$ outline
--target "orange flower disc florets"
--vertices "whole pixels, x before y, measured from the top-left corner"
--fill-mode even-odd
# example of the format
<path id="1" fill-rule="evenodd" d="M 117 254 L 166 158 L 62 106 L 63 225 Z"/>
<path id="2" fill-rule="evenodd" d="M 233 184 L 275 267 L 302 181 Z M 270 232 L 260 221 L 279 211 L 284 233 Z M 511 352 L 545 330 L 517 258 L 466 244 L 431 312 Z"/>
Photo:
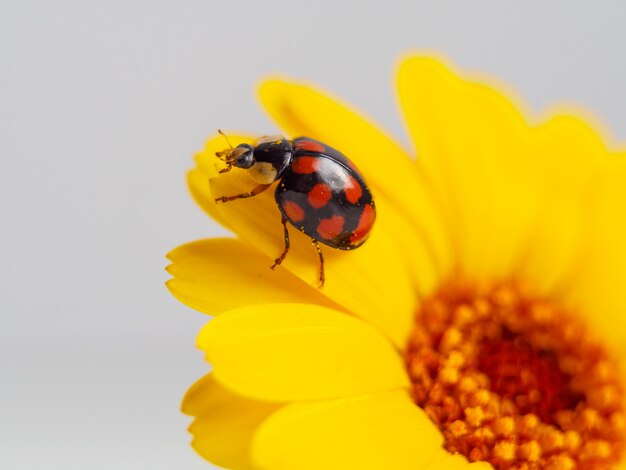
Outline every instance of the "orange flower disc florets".
<path id="1" fill-rule="evenodd" d="M 609 468 L 623 456 L 626 445 L 625 385 L 619 364 L 599 342 L 594 342 L 582 324 L 572 315 L 549 302 L 530 296 L 519 287 L 511 284 L 485 288 L 456 283 L 445 287 L 423 304 L 416 318 L 416 325 L 405 354 L 406 363 L 413 385 L 413 399 L 442 431 L 447 450 L 463 454 L 471 461 L 487 461 L 497 469 L 541 469 L 552 470 Z"/>

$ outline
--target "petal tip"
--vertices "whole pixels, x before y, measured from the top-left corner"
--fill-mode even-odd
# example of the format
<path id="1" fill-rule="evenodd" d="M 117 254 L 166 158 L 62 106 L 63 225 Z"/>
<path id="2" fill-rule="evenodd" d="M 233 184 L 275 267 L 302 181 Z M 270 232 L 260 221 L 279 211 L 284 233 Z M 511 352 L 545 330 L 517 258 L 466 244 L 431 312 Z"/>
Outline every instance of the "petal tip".
<path id="1" fill-rule="evenodd" d="M 448 74 L 452 73 L 450 62 L 446 57 L 440 54 L 433 52 L 429 53 L 425 52 L 420 54 L 412 53 L 407 53 L 400 56 L 398 63 L 398 68 L 400 75 L 409 71 L 416 71 L 420 70 L 424 72 L 447 72 Z"/>
<path id="2" fill-rule="evenodd" d="M 208 362 L 213 362 L 209 358 L 214 337 L 213 332 L 216 321 L 219 327 L 220 317 L 214 317 L 201 328 L 197 335 L 196 340 L 196 347 L 205 353 L 205 357 Z M 236 315 L 235 310 L 230 312 Z"/>
<path id="3" fill-rule="evenodd" d="M 284 100 L 286 94 L 294 85 L 293 81 L 280 76 L 269 76 L 262 80 L 257 87 L 257 95 L 262 105 L 266 108 L 272 103 L 280 100 Z"/>
<path id="4" fill-rule="evenodd" d="M 568 102 L 561 102 L 548 107 L 543 114 L 543 122 L 551 122 L 558 125 L 563 128 L 568 127 L 581 135 L 583 135 L 601 148 L 603 153 L 610 149 L 615 151 L 622 152 L 626 149 L 626 142 L 620 142 L 611 131 L 607 123 L 598 115 L 591 110 L 583 106 Z"/>

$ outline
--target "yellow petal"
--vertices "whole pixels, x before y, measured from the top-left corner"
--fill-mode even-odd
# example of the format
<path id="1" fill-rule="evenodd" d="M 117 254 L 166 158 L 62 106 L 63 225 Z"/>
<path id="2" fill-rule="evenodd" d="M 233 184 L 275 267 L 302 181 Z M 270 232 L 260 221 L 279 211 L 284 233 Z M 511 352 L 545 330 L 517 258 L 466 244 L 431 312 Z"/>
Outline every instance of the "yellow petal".
<path id="1" fill-rule="evenodd" d="M 626 291 L 624 284 L 626 278 L 626 218 L 623 211 L 626 206 L 626 158 L 607 159 L 602 166 L 602 171 L 593 181 L 591 189 L 587 193 L 587 217 L 584 222 L 584 234 L 585 246 L 572 281 L 563 292 L 569 304 L 588 319 L 599 338 L 609 343 L 621 352 L 623 358 L 626 358 Z"/>
<path id="2" fill-rule="evenodd" d="M 532 131 L 529 152 L 528 164 L 536 174 L 534 181 L 534 193 L 541 203 L 537 205 L 536 220 L 526 242 L 526 249 L 519 263 L 518 274 L 528 280 L 538 293 L 550 295 L 565 286 L 580 262 L 582 246 L 587 231 L 585 218 L 589 211 L 588 207 L 590 194 L 601 189 L 592 183 L 602 159 L 606 157 L 603 145 L 593 130 L 583 121 L 573 116 L 557 115 Z"/>
<path id="3" fill-rule="evenodd" d="M 382 335 L 366 323 L 353 317 L 319 306 L 300 304 L 270 304 L 252 306 L 229 312 L 212 320 L 200 331 L 197 345 L 206 352 L 206 358 L 214 367 L 214 376 L 225 386 L 239 394 L 261 400 L 280 401 L 331 398 L 408 386 L 408 379 L 400 356 Z"/>
<path id="4" fill-rule="evenodd" d="M 436 456 L 442 445 L 442 436 L 423 411 L 412 402 L 406 392 L 392 391 L 389 392 L 329 401 L 290 404 L 275 413 L 259 428 L 253 440 L 251 453 L 253 463 L 259 468 L 311 470 L 343 470 L 348 469 L 371 470 L 389 469 L 400 470 L 421 470 Z"/>
<path id="5" fill-rule="evenodd" d="M 197 381 L 189 390 L 183 399 L 182 412 L 197 417 L 188 429 L 193 436 L 192 446 L 199 454 L 212 463 L 235 470 L 252 468 L 249 457 L 249 451 L 252 438 L 259 424 L 282 405 L 263 403 L 243 398 L 230 392 L 217 383 L 210 374 Z"/>
<path id="6" fill-rule="evenodd" d="M 490 86 L 463 80 L 435 58 L 410 58 L 401 64 L 398 80 L 400 100 L 418 155 L 418 162 L 446 219 L 460 272 L 474 279 L 491 279 L 506 276 L 514 260 L 518 259 L 520 247 L 531 223 L 537 201 L 528 185 L 525 165 L 527 141 L 527 127 L 522 116 L 509 99 Z"/>
<path id="7" fill-rule="evenodd" d="M 413 163 L 407 156 L 406 152 L 376 127 L 336 99 L 305 85 L 279 80 L 268 80 L 260 87 L 260 98 L 273 119 L 291 136 L 309 136 L 320 140 L 340 150 L 350 158 L 364 175 L 375 196 L 384 198 L 401 212 L 406 219 L 413 236 L 413 244 L 423 244 L 433 270 L 443 275 L 447 273 L 451 262 L 450 254 L 440 217 L 432 203 L 431 197 Z"/>
<path id="8" fill-rule="evenodd" d="M 328 298 L 321 294 L 319 290 L 311 287 L 285 270 L 271 271 L 269 267 L 273 260 L 265 256 L 257 249 L 239 240 L 231 239 L 209 239 L 190 243 L 173 250 L 168 256 L 172 263 L 167 269 L 174 278 L 167 282 L 167 287 L 178 300 L 192 308 L 208 314 L 215 315 L 231 309 L 252 304 L 281 302 L 288 303 L 296 302 L 317 304 L 336 307 Z"/>
<path id="9" fill-rule="evenodd" d="M 392 227 L 395 234 L 395 244 L 409 266 L 409 273 L 411 284 L 416 290 L 415 295 L 423 299 L 432 294 L 442 281 L 446 280 L 442 273 L 437 271 L 432 263 L 430 256 L 424 245 L 416 242 L 416 234 L 414 228 L 410 226 L 410 221 L 404 213 L 384 199 L 379 199 L 377 203 L 377 210 L 380 215 L 378 223 L 385 223 L 388 227 Z M 412 327 L 415 310 L 411 310 L 404 318 L 397 316 L 405 312 L 394 310 L 397 321 Z M 406 343 L 401 341 L 398 345 L 403 347 Z M 385 272 L 392 272 L 386 269 Z M 397 331 L 402 331 L 399 327 Z"/>
<path id="10" fill-rule="evenodd" d="M 403 346 L 410 331 L 417 300 L 411 278 L 409 265 L 415 265 L 430 273 L 423 258 L 414 263 L 406 263 L 407 253 L 416 253 L 414 249 L 404 250 L 402 245 L 397 243 L 393 214 L 382 211 L 379 215 L 370 237 L 364 245 L 356 250 L 348 252 L 322 247 L 325 258 L 326 283 L 321 292 L 343 308 L 365 319 L 377 327 L 398 346 Z M 254 184 L 244 171 L 237 169 L 219 176 L 215 166 L 220 164 L 214 152 L 223 150 L 224 143 L 222 138 L 210 140 L 204 152 L 197 157 L 198 164 L 194 181 L 200 182 L 205 181 L 210 187 L 202 186 L 204 204 L 211 215 L 217 210 L 221 222 L 239 235 L 243 240 L 256 247 L 272 259 L 276 258 L 282 253 L 284 245 L 280 213 L 273 196 L 274 186 L 253 198 L 215 204 L 215 197 L 242 193 L 250 190 Z M 287 258 L 277 270 L 286 269 L 317 289 L 319 284 L 319 262 L 317 254 L 309 238 L 295 229 L 290 228 L 291 248 Z M 244 137 L 238 136 L 229 137 L 234 146 L 240 143 Z M 389 205 L 381 197 L 377 201 L 383 208 Z M 200 194 L 200 189 L 194 189 L 194 194 Z M 382 277 L 381 272 L 391 274 Z"/>
<path id="11" fill-rule="evenodd" d="M 419 152 L 419 162 L 432 185 L 456 237 L 454 245 L 462 274 L 474 279 L 492 280 L 513 275 L 530 282 L 538 293 L 551 295 L 565 287 L 580 258 L 586 223 L 583 216 L 591 188 L 590 183 L 598 164 L 607 153 L 598 134 L 582 120 L 567 114 L 556 115 L 540 126 L 531 128 L 510 100 L 491 87 L 462 79 L 438 60 L 430 58 L 412 58 L 402 64 L 399 77 L 400 96 L 412 136 Z"/>

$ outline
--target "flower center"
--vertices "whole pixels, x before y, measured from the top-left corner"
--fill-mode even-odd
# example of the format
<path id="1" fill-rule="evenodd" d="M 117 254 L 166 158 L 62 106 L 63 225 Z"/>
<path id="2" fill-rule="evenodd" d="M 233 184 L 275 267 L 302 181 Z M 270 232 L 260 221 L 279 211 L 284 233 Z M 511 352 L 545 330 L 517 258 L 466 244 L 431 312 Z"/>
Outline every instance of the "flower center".
<path id="1" fill-rule="evenodd" d="M 423 409 L 442 432 L 447 451 L 464 454 L 470 461 L 487 461 L 497 469 L 557 470 L 610 468 L 621 459 L 626 449 L 626 387 L 619 363 L 599 341 L 592 339 L 584 324 L 572 315 L 548 301 L 532 297 L 519 286 L 507 284 L 488 288 L 457 283 L 446 286 L 422 304 L 405 355 L 415 403 Z"/>
<path id="2" fill-rule="evenodd" d="M 554 424 L 554 412 L 575 408 L 582 398 L 580 394 L 576 393 L 567 386 L 572 378 L 560 370 L 557 360 L 553 352 L 537 350 L 522 337 L 504 329 L 502 338 L 484 341 L 478 352 L 477 368 L 485 374 L 489 380 L 491 390 L 501 397 L 516 402 L 519 413 L 524 414 L 534 413 L 543 422 Z"/>

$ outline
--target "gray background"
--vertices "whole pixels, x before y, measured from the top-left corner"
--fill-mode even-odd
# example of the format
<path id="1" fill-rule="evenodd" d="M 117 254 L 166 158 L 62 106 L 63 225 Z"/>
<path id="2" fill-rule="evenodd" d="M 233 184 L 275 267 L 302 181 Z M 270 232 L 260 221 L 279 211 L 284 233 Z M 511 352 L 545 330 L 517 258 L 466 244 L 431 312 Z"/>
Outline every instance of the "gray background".
<path id="1" fill-rule="evenodd" d="M 360 108 L 406 142 L 391 86 L 392 69 L 399 54 L 411 50 L 438 49 L 462 68 L 489 73 L 512 85 L 536 112 L 557 101 L 574 101 L 595 111 L 619 140 L 626 139 L 626 59 L 624 54 L 626 13 L 623 2 L 523 1 L 336 1 L 294 2 L 165 1 L 50 2 L 0 1 L 0 198 L 1 214 L 0 249 L 0 467 L 8 469 L 135 469 L 208 468 L 188 447 L 187 419 L 178 412 L 179 401 L 186 388 L 208 369 L 194 345 L 195 334 L 207 318 L 179 304 L 165 291 L 164 253 L 185 241 L 225 233 L 199 211 L 188 195 L 183 178 L 207 135 L 219 127 L 265 133 L 276 130 L 256 104 L 253 87 L 263 75 L 278 72 L 316 82 Z"/>

